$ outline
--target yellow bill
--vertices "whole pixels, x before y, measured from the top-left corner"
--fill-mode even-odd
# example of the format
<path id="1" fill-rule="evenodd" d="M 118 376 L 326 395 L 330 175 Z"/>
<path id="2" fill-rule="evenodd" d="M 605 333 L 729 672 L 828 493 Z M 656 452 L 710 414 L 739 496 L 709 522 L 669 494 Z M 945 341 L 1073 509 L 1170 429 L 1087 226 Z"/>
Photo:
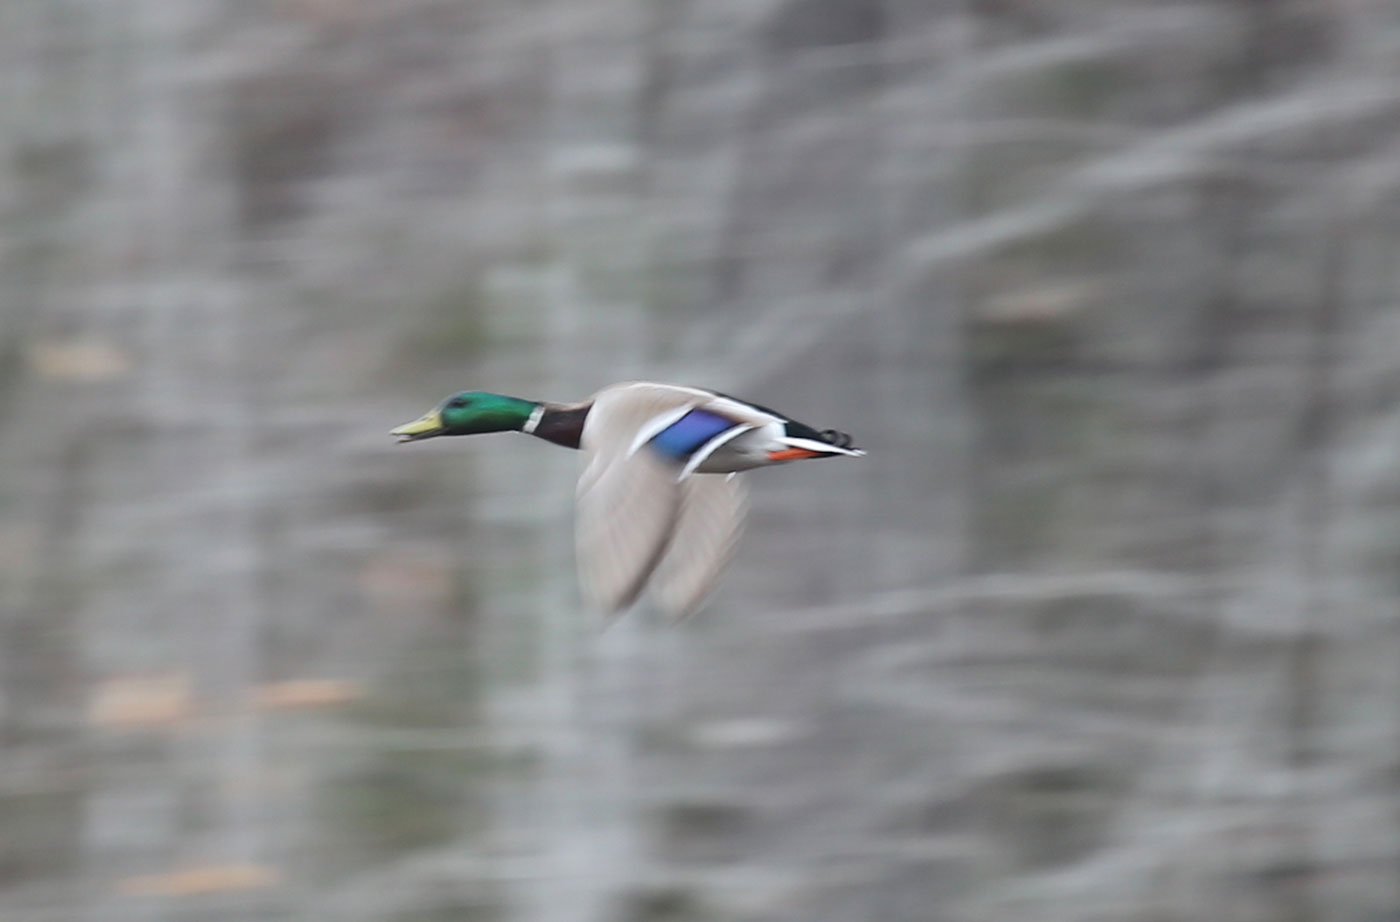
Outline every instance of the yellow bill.
<path id="1" fill-rule="evenodd" d="M 444 428 L 440 412 L 437 410 L 433 410 L 413 422 L 407 423 L 391 430 L 390 434 L 397 437 L 400 442 L 406 442 L 429 437 L 441 433 Z"/>

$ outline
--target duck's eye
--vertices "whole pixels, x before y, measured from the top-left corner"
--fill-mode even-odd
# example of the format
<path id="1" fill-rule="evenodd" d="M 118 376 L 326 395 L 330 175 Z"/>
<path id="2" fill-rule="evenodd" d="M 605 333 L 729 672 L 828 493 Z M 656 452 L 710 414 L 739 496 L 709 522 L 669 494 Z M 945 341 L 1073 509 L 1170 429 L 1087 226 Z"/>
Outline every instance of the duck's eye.
<path id="1" fill-rule="evenodd" d="M 469 401 L 466 397 L 454 397 L 448 403 L 449 408 L 462 408 L 468 405 Z"/>

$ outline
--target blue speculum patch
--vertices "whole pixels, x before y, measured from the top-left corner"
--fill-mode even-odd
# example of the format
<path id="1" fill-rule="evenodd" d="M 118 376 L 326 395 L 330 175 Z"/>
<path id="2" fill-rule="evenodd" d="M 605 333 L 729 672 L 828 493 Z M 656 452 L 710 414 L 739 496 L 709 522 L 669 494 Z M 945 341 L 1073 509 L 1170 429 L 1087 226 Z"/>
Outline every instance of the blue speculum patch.
<path id="1" fill-rule="evenodd" d="M 736 424 L 733 420 L 712 412 L 695 408 L 652 438 L 649 444 L 660 453 L 674 460 L 684 459 L 719 434 L 733 428 Z"/>

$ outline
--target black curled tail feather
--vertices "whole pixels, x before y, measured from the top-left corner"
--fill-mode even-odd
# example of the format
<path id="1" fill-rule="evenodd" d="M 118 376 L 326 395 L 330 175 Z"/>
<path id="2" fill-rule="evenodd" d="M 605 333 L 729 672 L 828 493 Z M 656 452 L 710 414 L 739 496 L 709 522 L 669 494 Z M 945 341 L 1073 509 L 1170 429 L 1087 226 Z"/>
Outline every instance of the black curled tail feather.
<path id="1" fill-rule="evenodd" d="M 831 445 L 837 448 L 845 450 L 854 450 L 853 440 L 850 435 L 835 429 L 818 430 L 797 421 L 786 420 L 785 431 L 788 436 Z"/>
<path id="2" fill-rule="evenodd" d="M 833 429 L 827 429 L 820 432 L 821 440 L 829 444 L 845 449 L 850 449 L 853 445 L 853 439 L 849 434 Z"/>

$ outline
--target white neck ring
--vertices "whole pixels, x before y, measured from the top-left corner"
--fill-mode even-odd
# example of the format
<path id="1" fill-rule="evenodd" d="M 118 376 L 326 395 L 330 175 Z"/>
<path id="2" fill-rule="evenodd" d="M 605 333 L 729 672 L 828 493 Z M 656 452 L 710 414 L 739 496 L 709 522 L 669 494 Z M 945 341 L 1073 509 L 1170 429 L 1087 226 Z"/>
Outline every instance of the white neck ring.
<path id="1" fill-rule="evenodd" d="M 533 434 L 537 427 L 545 412 L 545 408 L 543 404 L 538 404 L 532 411 L 528 419 L 522 427 L 520 431 L 525 434 Z"/>

